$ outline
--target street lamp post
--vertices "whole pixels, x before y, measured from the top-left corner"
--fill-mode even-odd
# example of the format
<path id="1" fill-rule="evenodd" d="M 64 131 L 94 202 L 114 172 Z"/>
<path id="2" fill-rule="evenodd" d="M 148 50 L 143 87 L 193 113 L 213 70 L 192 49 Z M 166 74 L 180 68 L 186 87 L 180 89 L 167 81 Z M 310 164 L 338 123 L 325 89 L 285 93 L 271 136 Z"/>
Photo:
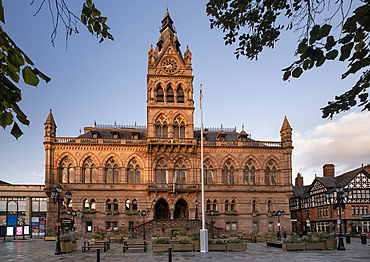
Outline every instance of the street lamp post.
<path id="1" fill-rule="evenodd" d="M 342 185 L 338 185 L 335 189 L 336 193 L 336 197 L 334 197 L 334 193 L 330 190 L 326 192 L 327 197 L 329 201 L 329 204 L 333 203 L 333 209 L 335 209 L 339 206 L 339 219 L 337 222 L 339 225 L 340 232 L 339 233 L 339 238 L 337 250 L 345 250 L 342 233 L 342 228 L 341 224 L 342 224 L 341 218 L 342 208 L 345 209 L 345 199 L 350 196 L 352 190 L 348 188 L 344 190 L 343 186 Z"/>
<path id="2" fill-rule="evenodd" d="M 146 240 L 145 231 L 145 217 L 147 217 L 148 219 L 150 211 L 148 210 L 144 210 L 140 211 L 139 209 L 138 213 L 140 217 L 143 217 L 143 240 Z"/>
<path id="3" fill-rule="evenodd" d="M 215 214 L 215 211 L 214 210 L 210 210 L 208 213 L 208 214 L 211 218 L 211 234 L 213 240 L 214 238 L 213 223 L 213 218 Z"/>
<path id="4" fill-rule="evenodd" d="M 152 203 L 153 205 L 153 220 L 156 220 L 156 203 L 155 198 Z"/>
<path id="5" fill-rule="evenodd" d="M 54 206 L 57 202 L 57 232 L 58 230 L 57 238 L 55 254 L 56 255 L 62 254 L 61 250 L 60 241 L 60 203 L 63 199 L 63 197 L 61 197 L 61 194 L 63 190 L 59 183 L 55 188 L 52 189 L 50 193 L 53 200 Z M 67 200 L 67 203 L 69 203 L 72 197 L 72 195 L 69 191 L 67 192 L 66 192 L 65 196 Z"/>
<path id="6" fill-rule="evenodd" d="M 273 211 L 273 215 L 276 217 L 278 217 L 278 230 L 277 237 L 280 242 L 281 240 L 280 224 L 280 217 L 282 217 L 283 219 L 285 212 L 286 211 Z"/>
<path id="7" fill-rule="evenodd" d="M 195 220 L 199 220 L 198 213 L 198 204 L 199 204 L 197 199 L 196 198 L 195 205 L 196 209 L 195 212 Z"/>

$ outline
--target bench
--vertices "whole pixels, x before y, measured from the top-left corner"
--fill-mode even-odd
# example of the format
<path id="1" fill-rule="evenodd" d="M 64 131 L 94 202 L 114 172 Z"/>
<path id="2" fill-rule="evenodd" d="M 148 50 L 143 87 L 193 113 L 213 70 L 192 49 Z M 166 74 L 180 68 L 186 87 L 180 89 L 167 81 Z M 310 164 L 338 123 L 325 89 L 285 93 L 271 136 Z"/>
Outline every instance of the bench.
<path id="1" fill-rule="evenodd" d="M 146 240 L 138 240 L 128 241 L 126 239 L 123 243 L 123 253 L 125 253 L 130 247 L 131 249 L 138 248 L 143 248 L 144 252 L 146 252 L 147 248 L 147 244 Z"/>
<path id="2" fill-rule="evenodd" d="M 95 245 L 82 246 L 82 253 L 90 250 L 91 249 L 103 249 L 105 253 L 106 251 L 106 246 L 104 245 L 99 245 L 93 244 Z"/>
<path id="3" fill-rule="evenodd" d="M 82 249 L 82 253 L 90 250 L 91 249 L 103 249 L 104 251 L 105 252 L 110 249 L 110 246 L 109 241 L 102 241 L 96 242 L 84 241 L 83 244 Z"/>

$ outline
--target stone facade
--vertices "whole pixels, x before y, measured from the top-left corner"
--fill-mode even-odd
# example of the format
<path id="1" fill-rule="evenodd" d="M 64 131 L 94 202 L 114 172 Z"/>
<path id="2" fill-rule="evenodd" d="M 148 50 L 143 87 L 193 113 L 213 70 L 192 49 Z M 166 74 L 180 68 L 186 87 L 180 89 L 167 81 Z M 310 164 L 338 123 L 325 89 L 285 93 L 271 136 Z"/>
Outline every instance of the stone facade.
<path id="1" fill-rule="evenodd" d="M 201 219 L 201 161 L 200 130 L 195 128 L 193 122 L 194 113 L 192 65 L 191 61 L 192 55 L 188 47 L 183 56 L 171 17 L 167 12 L 163 20 L 159 39 L 155 48 L 151 47 L 148 53 L 147 98 L 147 127 L 136 126 L 120 126 L 96 125 L 84 128 L 84 133 L 75 138 L 66 138 L 56 137 L 56 125 L 51 111 L 45 123 L 45 184 L 47 195 L 58 184 L 72 193 L 72 209 L 85 210 L 76 221 L 76 229 L 79 235 L 91 234 L 87 228 L 109 230 L 116 233 L 141 233 L 143 219 L 136 214 L 137 210 L 150 210 L 149 216 L 146 220 L 148 233 L 153 232 L 167 233 L 173 230 L 181 230 L 194 231 L 200 229 L 198 219 Z M 268 211 L 283 210 L 288 214 L 281 221 L 282 231 L 291 232 L 289 209 L 289 199 L 293 192 L 291 155 L 292 151 L 292 130 L 286 117 L 280 130 L 281 140 L 276 142 L 254 140 L 244 130 L 240 132 L 229 128 L 210 128 L 204 130 L 204 169 L 206 210 L 218 210 L 213 220 L 218 233 L 244 232 L 248 233 L 273 234 L 277 231 L 277 219 L 270 216 Z M 49 230 L 54 230 L 53 223 L 56 219 L 56 208 L 50 199 L 48 209 Z M 211 219 L 208 215 L 206 221 L 209 228 Z"/>

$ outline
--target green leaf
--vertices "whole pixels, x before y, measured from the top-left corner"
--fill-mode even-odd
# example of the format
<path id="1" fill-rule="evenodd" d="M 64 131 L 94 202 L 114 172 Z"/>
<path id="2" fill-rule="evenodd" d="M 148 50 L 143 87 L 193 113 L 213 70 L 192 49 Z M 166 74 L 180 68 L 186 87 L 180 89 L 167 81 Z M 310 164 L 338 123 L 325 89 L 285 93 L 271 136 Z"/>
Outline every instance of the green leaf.
<path id="1" fill-rule="evenodd" d="M 292 77 L 297 78 L 301 77 L 300 76 L 303 72 L 302 68 L 300 67 L 298 67 L 294 69 L 292 73 Z"/>
<path id="2" fill-rule="evenodd" d="M 4 112 L 0 115 L 0 126 L 2 126 L 5 130 L 6 126 L 7 126 L 12 124 L 13 122 L 13 115 L 9 112 L 6 111 Z"/>
<path id="3" fill-rule="evenodd" d="M 316 63 L 316 67 L 320 67 L 325 61 L 326 59 L 324 56 L 320 58 Z"/>
<path id="4" fill-rule="evenodd" d="M 329 60 L 334 60 L 337 56 L 339 52 L 337 50 L 333 50 L 331 51 L 326 54 L 326 58 Z"/>
<path id="5" fill-rule="evenodd" d="M 37 86 L 39 82 L 39 80 L 38 78 L 32 70 L 31 67 L 27 66 L 28 67 L 23 68 L 22 72 L 23 78 L 25 83 L 32 86 Z"/>
<path id="6" fill-rule="evenodd" d="M 85 25 L 86 25 L 87 19 L 85 15 L 83 14 L 81 14 L 81 22 Z"/>
<path id="7" fill-rule="evenodd" d="M 92 0 L 86 0 L 87 7 L 88 5 L 91 9 L 92 5 Z"/>
<path id="8" fill-rule="evenodd" d="M 341 47 L 341 55 L 339 59 L 340 61 L 344 61 L 345 60 L 349 57 L 354 44 L 353 42 L 350 43 L 345 45 Z"/>
<path id="9" fill-rule="evenodd" d="M 19 50 L 15 49 L 9 49 L 8 54 L 8 58 L 9 60 L 14 66 L 19 67 L 24 65 L 24 62 L 23 58 L 20 53 Z"/>
<path id="10" fill-rule="evenodd" d="M 47 76 L 40 71 L 36 68 L 35 68 L 31 71 L 33 71 L 33 73 L 37 75 L 47 83 L 51 81 L 51 78 Z"/>
<path id="11" fill-rule="evenodd" d="M 320 26 L 319 25 L 315 25 L 315 27 L 314 25 L 310 32 L 310 39 L 309 43 L 312 44 L 317 40 L 319 39 L 320 30 Z"/>
<path id="12" fill-rule="evenodd" d="M 23 124 L 29 126 L 30 121 L 26 118 L 28 117 L 24 115 L 21 115 L 17 114 L 17 119 Z"/>
<path id="13" fill-rule="evenodd" d="M 329 34 L 332 27 L 331 25 L 325 24 L 320 28 L 320 30 L 319 35 L 320 39 L 324 37 L 328 36 L 328 34 Z"/>
<path id="14" fill-rule="evenodd" d="M 290 77 L 291 73 L 291 71 L 286 71 L 283 76 L 283 80 L 285 81 Z"/>
<path id="15" fill-rule="evenodd" d="M 15 121 L 12 129 L 10 133 L 18 140 L 19 137 L 23 135 L 23 133 L 16 122 Z"/>
<path id="16" fill-rule="evenodd" d="M 306 50 L 307 46 L 307 39 L 303 39 L 299 45 L 298 46 L 298 53 L 301 54 Z"/>

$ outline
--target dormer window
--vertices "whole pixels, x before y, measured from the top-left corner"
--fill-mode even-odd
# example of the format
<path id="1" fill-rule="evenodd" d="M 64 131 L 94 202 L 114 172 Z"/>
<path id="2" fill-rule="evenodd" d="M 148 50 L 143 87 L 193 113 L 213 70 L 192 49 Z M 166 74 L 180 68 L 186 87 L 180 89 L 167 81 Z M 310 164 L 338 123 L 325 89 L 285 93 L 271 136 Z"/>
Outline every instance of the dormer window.
<path id="1" fill-rule="evenodd" d="M 92 137 L 93 138 L 99 138 L 99 134 L 98 131 L 91 131 Z"/>
<path id="2" fill-rule="evenodd" d="M 220 133 L 222 134 L 218 134 L 217 139 L 219 141 L 226 141 L 226 134 L 224 134 Z"/>
<path id="3" fill-rule="evenodd" d="M 119 132 L 117 131 L 112 131 L 111 134 L 112 134 L 112 138 L 114 139 L 118 139 L 119 137 Z"/>
<path id="4" fill-rule="evenodd" d="M 138 132 L 132 132 L 132 139 L 139 139 L 140 137 L 140 133 Z"/>

